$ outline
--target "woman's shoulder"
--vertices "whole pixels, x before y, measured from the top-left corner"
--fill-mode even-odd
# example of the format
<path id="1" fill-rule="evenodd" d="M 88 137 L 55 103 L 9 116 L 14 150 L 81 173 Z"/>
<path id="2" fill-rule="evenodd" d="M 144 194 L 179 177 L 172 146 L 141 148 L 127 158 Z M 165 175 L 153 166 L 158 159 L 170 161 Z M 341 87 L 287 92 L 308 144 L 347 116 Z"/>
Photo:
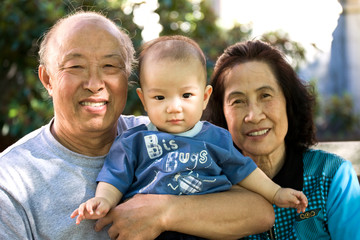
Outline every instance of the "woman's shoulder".
<path id="1" fill-rule="evenodd" d="M 304 174 L 307 175 L 324 175 L 330 177 L 334 176 L 337 171 L 342 164 L 346 162 L 346 160 L 339 156 L 335 154 L 321 150 L 315 149 L 308 149 L 304 154 L 303 158 L 304 164 Z"/>

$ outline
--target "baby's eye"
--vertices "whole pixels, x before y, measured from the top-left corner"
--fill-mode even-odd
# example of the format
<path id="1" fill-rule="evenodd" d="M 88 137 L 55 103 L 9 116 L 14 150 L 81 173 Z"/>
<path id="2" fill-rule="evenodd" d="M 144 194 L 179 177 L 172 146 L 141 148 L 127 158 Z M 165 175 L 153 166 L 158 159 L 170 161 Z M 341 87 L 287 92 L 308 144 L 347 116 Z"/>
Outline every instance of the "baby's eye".
<path id="1" fill-rule="evenodd" d="M 184 95 L 183 93 L 183 98 L 188 98 L 192 96 L 192 94 L 190 93 L 185 93 Z"/>
<path id="2" fill-rule="evenodd" d="M 166 98 L 163 96 L 155 96 L 156 101 L 157 100 L 162 100 Z"/>

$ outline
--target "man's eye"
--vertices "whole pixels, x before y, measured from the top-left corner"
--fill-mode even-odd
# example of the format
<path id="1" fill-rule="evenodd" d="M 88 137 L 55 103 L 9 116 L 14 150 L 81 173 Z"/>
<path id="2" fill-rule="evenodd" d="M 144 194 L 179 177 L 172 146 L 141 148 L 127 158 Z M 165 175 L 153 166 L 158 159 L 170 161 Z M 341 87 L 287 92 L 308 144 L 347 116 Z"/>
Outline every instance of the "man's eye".
<path id="1" fill-rule="evenodd" d="M 72 65 L 74 66 L 70 66 L 69 68 L 74 69 L 79 69 L 84 68 L 80 65 Z"/>
<path id="2" fill-rule="evenodd" d="M 162 100 L 166 98 L 163 96 L 155 96 L 156 101 L 157 100 Z"/>
<path id="3" fill-rule="evenodd" d="M 183 98 L 188 98 L 192 96 L 192 94 L 190 93 L 185 93 L 184 95 L 183 93 Z"/>
<path id="4" fill-rule="evenodd" d="M 107 64 L 103 67 L 111 67 L 109 68 L 115 67 L 115 66 L 111 64 Z"/>

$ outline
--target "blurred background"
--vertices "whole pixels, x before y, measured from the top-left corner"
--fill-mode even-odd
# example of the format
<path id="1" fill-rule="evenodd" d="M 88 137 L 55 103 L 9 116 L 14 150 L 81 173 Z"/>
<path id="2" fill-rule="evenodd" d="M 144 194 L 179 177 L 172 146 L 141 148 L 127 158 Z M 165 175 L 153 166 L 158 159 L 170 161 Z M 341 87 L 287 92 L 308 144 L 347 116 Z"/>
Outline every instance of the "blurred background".
<path id="1" fill-rule="evenodd" d="M 212 69 L 217 58 L 226 47 L 236 42 L 252 39 L 259 39 L 267 41 L 275 45 L 285 52 L 289 61 L 303 79 L 313 85 L 317 95 L 317 106 L 315 110 L 318 141 L 352 141 L 360 140 L 360 46 L 357 46 L 360 41 L 360 0 L 178 0 L 80 0 L 3 0 L 0 7 L 0 98 L 2 103 L 0 107 L 0 151 L 29 132 L 49 122 L 53 115 L 52 103 L 37 77 L 38 56 L 37 51 L 42 34 L 61 17 L 78 10 L 91 10 L 101 12 L 127 30 L 133 41 L 136 50 L 141 44 L 158 36 L 179 34 L 189 36 L 199 43 L 208 58 L 208 76 L 212 74 Z M 133 87 L 129 89 L 128 100 L 124 114 L 144 115 L 142 107 Z M 136 79 L 136 71 L 131 78 Z"/>

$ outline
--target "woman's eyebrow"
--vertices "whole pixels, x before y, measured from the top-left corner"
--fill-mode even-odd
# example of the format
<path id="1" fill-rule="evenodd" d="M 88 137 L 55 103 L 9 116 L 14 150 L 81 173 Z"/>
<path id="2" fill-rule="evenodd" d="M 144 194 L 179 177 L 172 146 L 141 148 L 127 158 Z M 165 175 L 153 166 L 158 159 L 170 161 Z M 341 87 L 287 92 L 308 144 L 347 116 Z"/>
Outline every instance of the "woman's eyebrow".
<path id="1" fill-rule="evenodd" d="M 245 93 L 241 91 L 236 90 L 231 92 L 227 95 L 227 99 L 230 99 L 236 96 L 243 96 L 247 95 Z M 254 91 L 259 92 L 266 90 L 269 90 L 273 92 L 275 92 L 275 90 L 272 86 L 268 85 L 267 85 L 259 87 Z"/>
<path id="2" fill-rule="evenodd" d="M 230 92 L 227 96 L 227 99 L 230 99 L 236 96 L 240 96 L 239 95 L 243 96 L 246 94 L 240 91 L 236 91 L 238 90 Z"/>
<path id="3" fill-rule="evenodd" d="M 266 86 L 262 86 L 256 89 L 256 91 L 260 91 L 265 90 L 275 91 L 275 90 L 272 86 L 268 85 L 264 85 Z"/>

